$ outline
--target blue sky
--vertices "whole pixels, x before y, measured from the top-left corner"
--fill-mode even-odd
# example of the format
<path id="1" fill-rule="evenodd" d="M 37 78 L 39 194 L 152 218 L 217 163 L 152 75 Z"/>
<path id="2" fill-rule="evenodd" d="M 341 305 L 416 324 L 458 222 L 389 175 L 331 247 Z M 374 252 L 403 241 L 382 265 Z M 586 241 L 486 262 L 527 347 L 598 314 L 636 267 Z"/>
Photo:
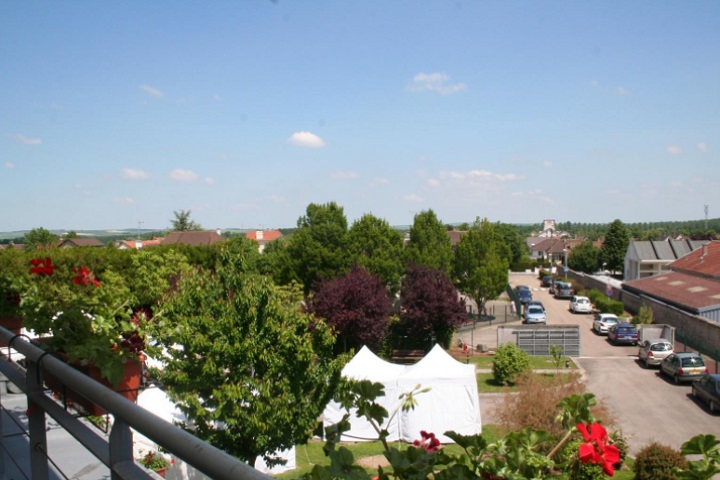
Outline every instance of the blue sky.
<path id="1" fill-rule="evenodd" d="M 444 223 L 471 222 L 477 217 L 509 223 L 538 223 L 545 219 L 580 222 L 678 221 L 703 218 L 706 204 L 711 218 L 720 217 L 720 1 L 527 1 L 314 1 L 150 2 L 40 1 L 0 2 L 0 230 L 57 229 L 167 228 L 175 210 L 192 210 L 192 218 L 208 229 L 293 227 L 310 203 L 338 202 L 350 222 L 369 212 L 395 225 L 411 224 L 415 213 L 432 208 Z"/>

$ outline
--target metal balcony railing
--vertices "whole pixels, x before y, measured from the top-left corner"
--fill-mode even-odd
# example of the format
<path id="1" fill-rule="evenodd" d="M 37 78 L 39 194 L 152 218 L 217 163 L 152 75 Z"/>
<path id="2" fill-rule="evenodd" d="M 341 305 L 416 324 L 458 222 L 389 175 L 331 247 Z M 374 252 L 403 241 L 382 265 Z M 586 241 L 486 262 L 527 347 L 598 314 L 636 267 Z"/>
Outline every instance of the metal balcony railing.
<path id="1" fill-rule="evenodd" d="M 272 478 L 140 407 L 78 371 L 29 342 L 24 336 L 17 335 L 0 326 L 0 338 L 11 348 L 3 348 L 0 357 L 0 371 L 23 392 L 27 399 L 28 434 L 29 438 L 30 476 L 33 480 L 48 480 L 50 472 L 49 458 L 53 453 L 48 451 L 46 415 L 50 416 L 88 451 L 110 469 L 111 480 L 132 479 L 153 479 L 158 477 L 136 463 L 133 458 L 133 437 L 131 428 L 145 436 L 167 451 L 209 477 L 215 479 L 268 480 Z M 54 376 L 66 386 L 106 410 L 114 419 L 108 438 L 103 437 L 95 429 L 71 414 L 60 404 L 46 393 L 43 386 L 43 370 Z M 23 368 L 10 358 L 14 350 L 25 357 L 27 368 Z M 0 451 L 0 478 L 4 478 L 4 455 Z"/>

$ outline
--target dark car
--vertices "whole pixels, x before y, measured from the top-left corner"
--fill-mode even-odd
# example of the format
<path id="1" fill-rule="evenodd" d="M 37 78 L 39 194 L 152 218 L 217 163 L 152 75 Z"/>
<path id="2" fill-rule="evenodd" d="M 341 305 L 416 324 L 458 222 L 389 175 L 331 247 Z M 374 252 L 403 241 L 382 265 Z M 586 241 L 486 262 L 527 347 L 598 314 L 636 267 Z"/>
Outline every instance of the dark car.
<path id="1" fill-rule="evenodd" d="M 559 299 L 562 298 L 570 298 L 574 295 L 574 291 L 571 284 L 566 282 L 556 282 L 554 289 L 554 296 Z"/>
<path id="2" fill-rule="evenodd" d="M 515 288 L 515 291 L 519 299 L 522 304 L 527 304 L 533 299 L 532 294 L 529 287 L 522 285 L 520 285 Z"/>
<path id="3" fill-rule="evenodd" d="M 550 275 L 547 275 L 542 277 L 541 282 L 542 287 L 550 287 L 552 286 L 554 281 L 554 277 Z"/>
<path id="4" fill-rule="evenodd" d="M 608 339 L 613 345 L 626 344 L 636 346 L 638 343 L 638 330 L 636 325 L 627 323 L 618 323 L 611 326 L 608 331 Z"/>
<path id="5" fill-rule="evenodd" d="M 708 404 L 711 412 L 720 411 L 720 374 L 706 374 L 702 377 L 693 383 L 691 391 L 693 397 L 701 399 Z"/>

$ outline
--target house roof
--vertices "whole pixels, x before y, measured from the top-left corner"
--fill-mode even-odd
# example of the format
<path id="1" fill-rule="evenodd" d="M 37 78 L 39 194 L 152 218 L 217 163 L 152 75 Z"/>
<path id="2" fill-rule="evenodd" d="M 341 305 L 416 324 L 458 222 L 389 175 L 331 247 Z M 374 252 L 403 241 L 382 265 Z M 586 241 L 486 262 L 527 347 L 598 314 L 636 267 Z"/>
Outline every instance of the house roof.
<path id="1" fill-rule="evenodd" d="M 141 240 L 141 248 L 145 248 L 147 247 L 160 245 L 163 239 L 162 237 L 160 238 L 154 238 L 151 240 Z M 126 240 L 121 242 L 126 248 L 133 249 L 137 248 L 138 240 Z"/>
<path id="2" fill-rule="evenodd" d="M 713 310 L 720 307 L 720 281 L 714 279 L 677 271 L 672 271 L 658 275 L 639 279 L 623 283 L 623 288 L 634 293 L 645 294 L 682 308 L 699 312 L 707 310 Z"/>
<path id="3" fill-rule="evenodd" d="M 160 243 L 161 245 L 176 244 L 199 245 L 210 245 L 223 240 L 223 237 L 215 231 L 176 231 L 178 232 L 173 232 L 166 236 Z"/>
<path id="4" fill-rule="evenodd" d="M 104 245 L 102 242 L 95 238 L 81 238 L 78 237 L 74 238 L 66 238 L 60 242 L 59 247 L 88 247 L 103 247 Z"/>
<path id="5" fill-rule="evenodd" d="M 277 239 L 283 235 L 279 230 L 254 230 L 246 233 L 245 237 L 260 243 L 266 243 Z"/>
<path id="6" fill-rule="evenodd" d="M 673 261 L 678 259 L 699 248 L 705 242 L 690 240 L 662 240 L 642 241 L 632 240 L 630 246 L 635 252 L 638 259 L 642 261 Z"/>
<path id="7" fill-rule="evenodd" d="M 451 245 L 453 247 L 457 246 L 461 240 L 462 236 L 468 233 L 467 231 L 455 230 L 448 230 L 448 235 L 450 239 Z"/>
<path id="8" fill-rule="evenodd" d="M 679 259 L 669 265 L 670 269 L 674 271 L 689 273 L 712 278 L 720 282 L 720 241 L 711 241 L 705 243 L 699 248 L 691 252 Z"/>

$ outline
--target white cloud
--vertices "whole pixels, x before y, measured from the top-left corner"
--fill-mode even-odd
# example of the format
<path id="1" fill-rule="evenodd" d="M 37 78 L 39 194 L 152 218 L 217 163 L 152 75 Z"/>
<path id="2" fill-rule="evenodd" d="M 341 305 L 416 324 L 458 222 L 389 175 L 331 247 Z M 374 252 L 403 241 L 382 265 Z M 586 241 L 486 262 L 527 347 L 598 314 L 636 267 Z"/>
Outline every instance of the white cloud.
<path id="1" fill-rule="evenodd" d="M 666 150 L 669 154 L 676 155 L 682 154 L 683 151 L 681 147 L 676 145 L 669 145 Z"/>
<path id="2" fill-rule="evenodd" d="M 142 180 L 146 179 L 150 177 L 149 173 L 143 170 L 127 168 L 123 168 L 122 175 L 124 179 L 138 180 Z"/>
<path id="3" fill-rule="evenodd" d="M 600 85 L 600 83 L 596 80 L 592 80 L 591 82 L 591 86 L 595 88 L 599 87 Z"/>
<path id="4" fill-rule="evenodd" d="M 272 194 L 267 197 L 267 200 L 274 203 L 283 203 L 287 200 L 286 199 L 285 197 L 277 194 Z"/>
<path id="5" fill-rule="evenodd" d="M 222 99 L 222 97 L 221 96 L 217 94 L 213 94 L 213 99 L 216 101 L 221 101 Z"/>
<path id="6" fill-rule="evenodd" d="M 211 177 L 207 177 L 204 179 L 204 183 L 208 185 L 211 185 L 215 183 L 215 179 Z"/>
<path id="7" fill-rule="evenodd" d="M 161 98 L 165 94 L 161 91 L 148 85 L 142 84 L 139 88 L 149 94 L 153 96 Z"/>
<path id="8" fill-rule="evenodd" d="M 410 194 L 405 196 L 404 195 L 404 200 L 412 202 L 419 203 L 423 201 L 423 199 L 419 196 L 415 194 Z"/>
<path id="9" fill-rule="evenodd" d="M 552 168 L 554 165 L 553 161 L 549 160 L 545 160 L 543 163 L 543 166 L 546 168 Z"/>
<path id="10" fill-rule="evenodd" d="M 15 140 L 23 144 L 28 145 L 38 145 L 42 143 L 41 139 L 37 138 L 33 138 L 27 137 L 19 133 L 17 133 L 12 136 Z"/>
<path id="11" fill-rule="evenodd" d="M 305 131 L 301 131 L 292 134 L 288 139 L 288 142 L 294 145 L 299 146 L 313 148 L 320 148 L 325 146 L 325 142 L 318 136 L 310 132 Z"/>
<path id="12" fill-rule="evenodd" d="M 435 92 L 444 96 L 449 95 L 463 91 L 467 89 L 467 85 L 461 82 L 455 83 L 451 83 L 451 77 L 444 73 L 437 73 L 420 73 L 416 74 L 411 83 L 407 88 L 408 91 L 415 92 L 421 92 L 428 91 Z"/>
<path id="13" fill-rule="evenodd" d="M 192 182 L 196 181 L 198 177 L 196 173 L 190 170 L 180 169 L 174 169 L 170 174 L 170 178 L 173 180 L 183 182 Z"/>
<path id="14" fill-rule="evenodd" d="M 465 180 L 489 180 L 503 182 L 515 181 L 522 178 L 515 174 L 500 174 L 485 170 L 472 170 L 467 172 L 458 172 L 452 171 L 440 172 L 441 179 L 447 179 L 460 181 Z"/>
<path id="15" fill-rule="evenodd" d="M 621 96 L 625 96 L 630 95 L 630 91 L 626 89 L 626 88 L 622 86 L 618 86 L 615 91 L 617 94 Z"/>
<path id="16" fill-rule="evenodd" d="M 377 177 L 373 180 L 373 184 L 379 184 L 377 185 L 384 184 L 389 184 L 390 182 L 387 178 L 383 177 Z"/>
<path id="17" fill-rule="evenodd" d="M 251 203 L 238 203 L 240 204 L 236 204 L 231 207 L 233 210 L 246 211 L 257 210 L 258 208 L 259 207 L 255 204 Z"/>
<path id="18" fill-rule="evenodd" d="M 14 163 L 10 161 L 8 161 L 4 163 L 5 168 L 10 169 L 14 169 L 15 167 Z"/>
<path id="19" fill-rule="evenodd" d="M 701 152 L 706 153 L 707 153 L 707 145 L 703 142 L 701 142 L 697 144 L 697 147 Z"/>
<path id="20" fill-rule="evenodd" d="M 357 178 L 358 176 L 357 172 L 351 171 L 338 171 L 331 174 L 332 178 L 337 179 L 343 180 L 344 179 L 350 179 Z"/>
<path id="21" fill-rule="evenodd" d="M 116 198 L 115 199 L 115 203 L 122 205 L 132 205 L 137 203 L 137 202 L 134 198 L 130 197 L 118 197 Z"/>

